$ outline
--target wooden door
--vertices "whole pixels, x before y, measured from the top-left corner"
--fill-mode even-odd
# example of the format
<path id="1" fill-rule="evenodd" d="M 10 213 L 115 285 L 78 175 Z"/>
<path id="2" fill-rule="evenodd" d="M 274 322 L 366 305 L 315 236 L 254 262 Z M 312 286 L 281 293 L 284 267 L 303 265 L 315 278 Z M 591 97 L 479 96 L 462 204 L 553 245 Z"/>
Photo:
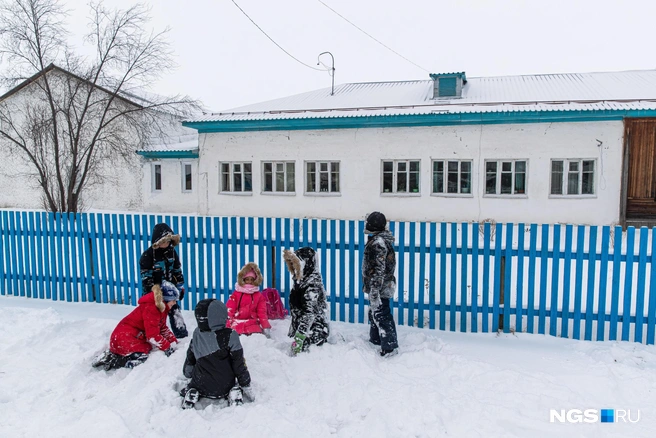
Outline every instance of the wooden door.
<path id="1" fill-rule="evenodd" d="M 656 219 L 656 119 L 626 119 L 625 124 L 625 137 L 628 148 L 628 165 L 626 219 Z"/>

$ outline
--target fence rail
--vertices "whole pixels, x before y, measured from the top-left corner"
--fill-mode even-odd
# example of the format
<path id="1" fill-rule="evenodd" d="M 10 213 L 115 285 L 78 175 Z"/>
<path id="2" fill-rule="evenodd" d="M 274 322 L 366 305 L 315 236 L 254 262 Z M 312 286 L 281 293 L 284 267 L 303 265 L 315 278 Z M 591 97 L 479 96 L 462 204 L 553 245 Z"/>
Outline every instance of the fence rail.
<path id="1" fill-rule="evenodd" d="M 656 321 L 656 253 L 653 230 L 615 227 L 559 225 L 390 222 L 390 228 L 396 237 L 398 291 L 394 304 L 398 324 L 465 332 L 516 331 L 590 340 L 623 340 L 654 344 Z M 293 282 L 282 260 L 282 249 L 310 246 L 318 250 L 319 263 L 329 297 L 330 316 L 334 320 L 365 323 L 367 301 L 360 287 L 360 269 L 365 241 L 364 222 L 340 220 L 113 214 L 56 214 L 43 212 L 2 210 L 0 214 L 0 294 L 66 301 L 136 304 L 140 292 L 138 263 L 141 252 L 150 245 L 150 233 L 155 223 L 166 222 L 183 237 L 178 248 L 188 289 L 182 308 L 190 309 L 207 296 L 227 300 L 234 286 L 239 268 L 248 261 L 256 261 L 263 271 L 265 287 L 278 287 L 285 303 Z"/>

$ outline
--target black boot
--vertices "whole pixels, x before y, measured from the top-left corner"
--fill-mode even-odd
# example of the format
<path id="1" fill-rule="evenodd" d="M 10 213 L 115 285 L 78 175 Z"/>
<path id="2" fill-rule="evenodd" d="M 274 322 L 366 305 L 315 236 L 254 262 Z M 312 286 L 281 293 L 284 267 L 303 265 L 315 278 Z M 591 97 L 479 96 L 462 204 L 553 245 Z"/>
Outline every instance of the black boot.
<path id="1" fill-rule="evenodd" d="M 198 390 L 194 388 L 186 388 L 180 393 L 183 395 L 183 399 L 181 407 L 183 409 L 190 409 L 195 407 L 196 402 L 198 402 L 200 395 Z M 182 393 L 184 390 L 184 396 Z"/>
<path id="2" fill-rule="evenodd" d="M 116 355 L 109 350 L 105 350 L 92 364 L 92 367 L 97 368 L 103 368 L 106 370 L 112 369 L 112 365 L 115 361 L 115 357 Z"/>
<path id="3" fill-rule="evenodd" d="M 235 385 L 230 391 L 228 397 L 229 406 L 230 405 L 236 405 L 238 406 L 243 404 L 243 395 L 241 387 L 237 385 Z"/>

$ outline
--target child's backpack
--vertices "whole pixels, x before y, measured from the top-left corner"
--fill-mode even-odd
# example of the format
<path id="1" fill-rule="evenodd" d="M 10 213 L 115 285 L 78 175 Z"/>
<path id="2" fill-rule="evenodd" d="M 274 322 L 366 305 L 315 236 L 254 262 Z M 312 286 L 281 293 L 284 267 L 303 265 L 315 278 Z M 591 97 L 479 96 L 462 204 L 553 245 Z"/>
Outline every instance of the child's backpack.
<path id="1" fill-rule="evenodd" d="M 284 319 L 288 312 L 284 307 L 278 291 L 273 288 L 268 288 L 261 291 L 265 299 L 267 308 L 267 315 L 268 319 Z"/>

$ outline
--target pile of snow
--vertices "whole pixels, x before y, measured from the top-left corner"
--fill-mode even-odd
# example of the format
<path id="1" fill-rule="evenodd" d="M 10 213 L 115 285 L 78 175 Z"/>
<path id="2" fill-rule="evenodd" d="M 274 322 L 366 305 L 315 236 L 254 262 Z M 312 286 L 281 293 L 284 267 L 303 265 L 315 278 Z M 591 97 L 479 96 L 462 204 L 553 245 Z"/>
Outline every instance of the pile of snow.
<path id="1" fill-rule="evenodd" d="M 290 341 L 286 336 L 289 320 L 273 321 L 272 340 L 259 335 L 241 338 L 257 398 L 256 403 L 222 408 L 212 403 L 201 410 L 180 410 L 181 399 L 175 390 L 185 383 L 181 372 L 189 339 L 185 339 L 170 358 L 157 351 L 140 367 L 106 372 L 90 368 L 91 360 L 106 347 L 115 324 L 132 309 L 128 306 L 85 303 L 65 303 L 2 296 L 0 300 L 2 332 L 0 346 L 0 437 L 38 436 L 151 437 L 260 436 L 281 437 L 368 436 L 534 437 L 563 436 L 609 437 L 614 436 L 648 437 L 656 435 L 656 353 L 653 346 L 621 342 L 594 343 L 533 335 L 459 334 L 404 327 L 399 328 L 400 355 L 382 360 L 367 342 L 368 325 L 332 323 L 331 343 L 294 358 L 287 354 Z M 550 423 L 549 409 L 574 409 L 630 409 L 633 417 L 640 411 L 639 423 Z M 190 329 L 196 326 L 192 312 L 183 312 Z"/>

